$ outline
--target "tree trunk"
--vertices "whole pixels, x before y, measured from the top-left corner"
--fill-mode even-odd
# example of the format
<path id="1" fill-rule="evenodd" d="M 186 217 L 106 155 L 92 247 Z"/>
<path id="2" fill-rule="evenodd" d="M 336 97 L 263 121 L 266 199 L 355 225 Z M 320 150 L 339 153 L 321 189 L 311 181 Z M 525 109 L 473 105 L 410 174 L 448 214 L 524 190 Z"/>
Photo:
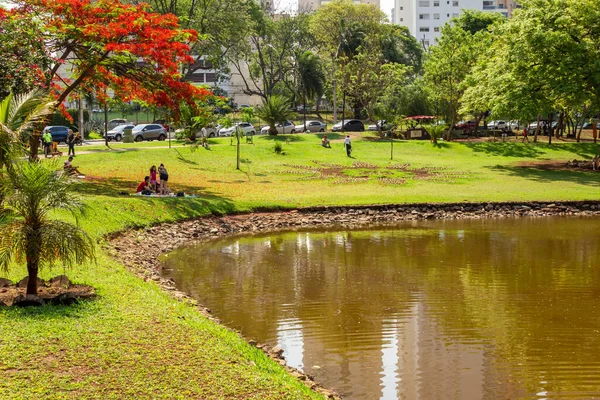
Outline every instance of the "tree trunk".
<path id="1" fill-rule="evenodd" d="M 31 134 L 30 139 L 30 150 L 29 161 L 33 162 L 37 160 L 38 150 L 41 138 L 41 136 L 39 132 L 35 131 Z"/>
<path id="2" fill-rule="evenodd" d="M 548 124 L 548 129 L 549 127 L 548 134 L 548 144 L 551 145 L 552 143 L 552 138 L 554 133 L 554 129 L 552 125 L 553 119 L 553 113 L 549 113 Z"/>
<path id="3" fill-rule="evenodd" d="M 336 95 L 337 87 L 335 73 L 335 57 L 336 56 L 332 57 L 332 76 L 333 96 L 333 112 L 334 124 L 338 123 L 337 122 L 337 93 Z"/>
<path id="4" fill-rule="evenodd" d="M 306 127 L 306 116 L 307 112 L 306 107 L 306 95 L 304 95 L 303 100 L 303 113 L 304 125 L 303 132 L 306 132 L 307 128 Z"/>
<path id="5" fill-rule="evenodd" d="M 236 169 L 239 170 L 240 170 L 240 128 L 236 129 L 237 148 L 236 165 Z"/>
<path id="6" fill-rule="evenodd" d="M 538 114 L 537 120 L 537 124 L 536 129 L 534 133 L 534 143 L 537 143 L 538 139 L 538 137 L 540 129 L 540 125 L 541 115 Z"/>
<path id="7" fill-rule="evenodd" d="M 273 135 L 273 136 L 278 134 L 277 130 L 274 124 L 269 124 L 269 135 Z"/>
<path id="8" fill-rule="evenodd" d="M 475 127 L 473 133 L 476 138 L 477 136 L 479 124 L 484 117 L 485 114 L 484 113 L 480 113 L 476 119 L 475 122 L 476 122 Z M 488 126 L 485 123 L 485 119 L 484 122 L 484 126 Z"/>

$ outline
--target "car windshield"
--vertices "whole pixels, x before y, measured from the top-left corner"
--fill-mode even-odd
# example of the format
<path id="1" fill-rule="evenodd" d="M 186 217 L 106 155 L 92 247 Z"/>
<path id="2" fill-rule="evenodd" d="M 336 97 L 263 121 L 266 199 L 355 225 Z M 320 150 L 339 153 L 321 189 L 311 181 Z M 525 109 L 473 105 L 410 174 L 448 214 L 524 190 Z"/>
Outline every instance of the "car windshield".
<path id="1" fill-rule="evenodd" d="M 123 131 L 128 125 L 120 125 L 116 127 L 112 130 L 119 132 Z"/>
<path id="2" fill-rule="evenodd" d="M 132 129 L 134 130 L 132 131 L 139 132 L 137 131 L 142 131 L 143 129 L 146 125 L 138 125 Z"/>

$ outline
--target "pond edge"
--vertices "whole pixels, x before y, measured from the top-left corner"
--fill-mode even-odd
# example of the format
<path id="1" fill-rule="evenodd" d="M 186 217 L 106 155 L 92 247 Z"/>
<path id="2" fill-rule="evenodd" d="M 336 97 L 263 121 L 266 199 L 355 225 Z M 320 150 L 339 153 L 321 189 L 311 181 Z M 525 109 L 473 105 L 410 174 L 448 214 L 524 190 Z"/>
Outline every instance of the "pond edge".
<path id="1" fill-rule="evenodd" d="M 163 278 L 160 273 L 159 257 L 180 247 L 225 237 L 243 234 L 252 234 L 313 228 L 328 228 L 355 229 L 375 224 L 382 225 L 404 221 L 427 220 L 474 219 L 567 216 L 600 216 L 600 201 L 575 201 L 536 202 L 434 203 L 346 206 L 325 206 L 286 210 L 276 209 L 250 213 L 233 214 L 221 216 L 203 216 L 171 223 L 164 223 L 141 229 L 132 229 L 107 236 L 105 248 L 109 254 L 123 264 L 136 275 L 147 282 L 154 282 L 173 298 L 194 307 L 207 318 L 236 333 L 251 345 L 255 346 L 283 367 L 292 375 L 316 392 L 330 399 L 342 399 L 334 390 L 325 388 L 315 381 L 313 377 L 287 365 L 282 355 L 283 349 L 277 346 L 273 348 L 244 337 L 240 333 L 225 325 L 204 306 L 187 294 L 176 289 L 174 280 Z"/>

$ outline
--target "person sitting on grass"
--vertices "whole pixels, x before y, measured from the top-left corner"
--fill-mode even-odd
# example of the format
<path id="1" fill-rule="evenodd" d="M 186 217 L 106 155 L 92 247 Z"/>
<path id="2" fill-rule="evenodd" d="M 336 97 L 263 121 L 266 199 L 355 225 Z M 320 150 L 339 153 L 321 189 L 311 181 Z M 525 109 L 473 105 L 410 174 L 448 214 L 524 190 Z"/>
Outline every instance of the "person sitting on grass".
<path id="1" fill-rule="evenodd" d="M 73 157 L 71 156 L 70 155 L 67 161 L 66 160 L 63 167 L 65 172 L 70 175 L 83 175 L 78 169 L 77 167 L 72 165 Z"/>
<path id="2" fill-rule="evenodd" d="M 150 178 L 149 176 L 145 176 L 144 181 L 139 184 L 136 190 L 136 193 L 147 194 L 151 194 L 152 192 L 152 188 L 150 182 Z"/>
<path id="3" fill-rule="evenodd" d="M 331 148 L 330 144 L 330 140 L 328 139 L 326 134 L 324 134 L 322 138 L 321 144 L 322 146 L 327 148 Z"/>

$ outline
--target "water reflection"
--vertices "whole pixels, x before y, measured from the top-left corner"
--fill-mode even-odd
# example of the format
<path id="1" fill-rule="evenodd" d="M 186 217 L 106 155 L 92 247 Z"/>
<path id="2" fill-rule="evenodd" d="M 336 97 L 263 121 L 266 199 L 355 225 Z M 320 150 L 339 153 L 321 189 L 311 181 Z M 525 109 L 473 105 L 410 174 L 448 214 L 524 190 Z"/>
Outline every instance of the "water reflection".
<path id="1" fill-rule="evenodd" d="M 600 294 L 600 275 L 596 266 L 600 253 L 600 219 L 556 218 L 482 221 L 428 221 L 366 231 L 298 232 L 228 239 L 176 251 L 165 260 L 166 272 L 187 292 L 212 309 L 223 321 L 243 331 L 246 336 L 282 346 L 288 363 L 316 376 L 319 380 L 352 399 L 406 399 L 453 398 L 468 399 L 569 396 L 579 398 L 600 397 L 600 315 L 597 311 Z"/>

